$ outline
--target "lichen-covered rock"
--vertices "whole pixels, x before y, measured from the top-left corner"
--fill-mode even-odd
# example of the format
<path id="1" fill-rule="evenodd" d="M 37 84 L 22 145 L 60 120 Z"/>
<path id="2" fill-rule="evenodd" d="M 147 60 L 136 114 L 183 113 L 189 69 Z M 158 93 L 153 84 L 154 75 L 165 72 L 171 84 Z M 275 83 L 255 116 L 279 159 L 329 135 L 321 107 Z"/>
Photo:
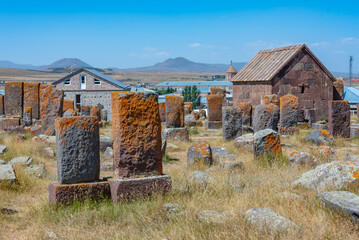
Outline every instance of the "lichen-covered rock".
<path id="1" fill-rule="evenodd" d="M 316 130 L 310 134 L 309 135 L 305 137 L 305 141 L 312 142 L 318 145 L 328 144 L 332 144 L 335 142 L 334 139 L 327 130 Z"/>
<path id="2" fill-rule="evenodd" d="M 187 165 L 189 165 L 195 162 L 201 161 L 208 165 L 210 165 L 213 163 L 212 152 L 210 145 L 205 141 L 201 140 L 202 141 L 199 141 L 190 146 L 187 152 Z"/>
<path id="3" fill-rule="evenodd" d="M 242 135 L 242 136 L 235 139 L 234 142 L 235 147 L 239 147 L 244 148 L 249 150 L 253 150 L 253 147 L 255 138 L 253 133 L 247 133 L 249 134 Z"/>
<path id="4" fill-rule="evenodd" d="M 332 210 L 349 216 L 354 222 L 359 223 L 359 196 L 356 194 L 350 192 L 344 191 L 331 191 L 329 192 L 325 192 L 321 193 L 316 196 L 322 203 Z"/>
<path id="5" fill-rule="evenodd" d="M 222 101 L 222 106 L 228 106 L 228 105 L 226 97 L 226 89 L 223 87 L 210 87 L 210 94 L 213 95 L 221 95 Z"/>
<path id="6" fill-rule="evenodd" d="M 28 166 L 32 164 L 33 159 L 30 157 L 24 156 L 22 157 L 16 157 L 10 160 L 9 163 L 9 164 L 13 165 L 17 165 Z"/>
<path id="7" fill-rule="evenodd" d="M 265 155 L 276 156 L 282 153 L 280 138 L 277 132 L 271 129 L 264 129 L 266 130 L 261 130 L 255 133 L 254 136 L 255 139 L 254 144 L 254 152 L 256 156 Z"/>
<path id="8" fill-rule="evenodd" d="M 101 122 L 102 117 L 101 116 L 101 112 L 99 108 L 100 107 L 95 106 L 93 107 L 92 108 L 90 114 L 90 116 L 96 117 L 97 121 L 100 122 Z"/>
<path id="9" fill-rule="evenodd" d="M 78 114 L 76 110 L 72 109 L 69 109 L 65 111 L 64 110 L 63 117 L 65 117 L 78 116 Z"/>
<path id="10" fill-rule="evenodd" d="M 350 136 L 350 106 L 348 102 L 349 101 L 342 100 L 338 100 L 340 101 L 329 101 L 328 104 L 329 112 L 328 116 L 329 128 L 330 133 L 334 136 L 340 136 L 344 138 L 349 138 Z"/>
<path id="11" fill-rule="evenodd" d="M 351 124 L 350 129 L 350 136 L 353 137 L 358 137 L 359 135 L 359 124 Z"/>
<path id="12" fill-rule="evenodd" d="M 191 102 L 184 102 L 184 114 L 187 115 L 187 114 L 191 114 L 191 113 L 193 110 L 193 103 Z"/>
<path id="13" fill-rule="evenodd" d="M 234 107 L 229 107 L 227 106 L 222 108 L 222 116 L 223 136 L 223 140 L 232 140 L 241 136 L 242 134 L 242 115 L 238 108 Z"/>
<path id="14" fill-rule="evenodd" d="M 27 127 L 32 125 L 32 107 L 24 107 L 23 119 L 22 120 L 24 124 L 24 126 L 26 126 Z"/>
<path id="15" fill-rule="evenodd" d="M 162 102 L 160 103 L 159 104 L 159 111 L 161 122 L 165 122 L 166 120 L 166 102 Z"/>
<path id="16" fill-rule="evenodd" d="M 226 148 L 217 147 L 213 147 L 211 148 L 212 154 L 213 159 L 217 160 L 218 162 L 221 161 L 225 160 L 234 161 L 236 160 L 236 156 L 232 154 L 229 154 L 228 150 L 224 149 Z"/>
<path id="17" fill-rule="evenodd" d="M 319 162 L 318 161 L 315 157 L 310 154 L 305 152 L 293 151 L 292 151 L 289 156 L 289 159 L 290 163 L 294 164 L 309 165 L 314 166 L 318 165 Z"/>
<path id="18" fill-rule="evenodd" d="M 238 103 L 238 108 L 242 116 L 242 124 L 245 126 L 251 126 L 252 107 L 249 102 Z"/>
<path id="19" fill-rule="evenodd" d="M 269 104 L 265 105 L 257 105 L 254 111 L 253 122 L 253 131 L 255 132 L 266 129 L 273 129 L 274 131 L 278 131 L 279 111 L 280 111 L 278 106 L 274 104 Z"/>
<path id="20" fill-rule="evenodd" d="M 305 173 L 298 179 L 291 184 L 294 186 L 302 186 L 306 188 L 316 190 L 319 192 L 325 191 L 328 189 L 340 189 L 343 187 L 356 182 L 359 177 L 359 163 L 353 162 L 343 162 L 333 161 L 333 162 L 322 164 L 317 166 L 316 168 Z"/>
<path id="21" fill-rule="evenodd" d="M 165 203 L 167 204 L 162 205 L 162 209 L 167 212 L 170 216 L 174 217 L 178 217 L 184 214 L 185 212 L 185 208 L 182 206 L 178 204 L 169 203 Z"/>
<path id="22" fill-rule="evenodd" d="M 287 94 L 289 95 L 282 96 L 280 99 L 280 122 L 281 132 L 283 128 L 284 131 L 292 127 L 296 127 L 297 126 L 298 118 L 298 110 L 299 102 L 297 97 L 293 95 Z"/>
<path id="23" fill-rule="evenodd" d="M 327 160 L 336 160 L 337 158 L 337 153 L 332 147 L 326 146 L 322 146 L 318 147 L 318 153 L 320 158 Z"/>
<path id="24" fill-rule="evenodd" d="M 113 151 L 112 147 L 107 147 L 104 153 L 104 156 L 106 159 L 114 157 L 113 156 Z"/>
<path id="25" fill-rule="evenodd" d="M 22 116 L 23 106 L 23 82 L 6 82 L 5 85 L 5 100 L 4 104 L 5 108 L 5 115 L 10 116 Z"/>
<path id="26" fill-rule="evenodd" d="M 40 101 L 40 92 L 39 88 L 40 84 L 39 83 L 31 82 L 24 82 L 23 85 L 24 90 L 23 103 L 24 108 L 26 111 L 26 107 L 31 107 L 31 114 L 33 118 L 38 119 L 40 118 L 40 110 L 39 108 L 40 104 L 39 99 Z"/>
<path id="27" fill-rule="evenodd" d="M 47 87 L 41 91 L 40 99 L 41 105 L 40 109 L 42 124 L 41 122 L 43 132 L 47 135 L 54 135 L 55 133 L 55 128 L 54 123 L 56 118 L 61 117 L 63 111 L 62 106 L 63 108 L 63 99 L 64 95 L 63 91 L 49 87 Z"/>
<path id="28" fill-rule="evenodd" d="M 7 146 L 5 145 L 0 145 L 0 154 L 4 154 L 7 150 Z"/>
<path id="29" fill-rule="evenodd" d="M 144 92 L 116 92 L 111 95 L 112 104 L 113 128 L 113 141 L 115 178 L 142 175 L 162 175 L 162 155 L 161 148 L 162 144 L 161 133 L 161 123 L 158 106 L 158 96 L 152 92 L 142 91 Z M 171 109 L 167 101 L 166 108 Z"/>
<path id="30" fill-rule="evenodd" d="M 49 157 L 54 157 L 55 153 L 54 155 L 54 151 L 51 147 L 47 147 L 43 149 L 44 153 Z"/>
<path id="31" fill-rule="evenodd" d="M 166 139 L 181 141 L 189 141 L 189 133 L 187 129 L 188 128 L 182 127 L 184 128 L 167 128 L 163 130 L 164 135 Z"/>
<path id="32" fill-rule="evenodd" d="M 196 121 L 199 120 L 200 116 L 199 112 L 197 111 L 192 111 L 191 113 L 194 117 L 194 118 Z"/>
<path id="33" fill-rule="evenodd" d="M 71 109 L 72 110 L 74 110 L 74 100 L 68 99 L 64 99 L 63 102 L 63 112 L 64 112 Z"/>
<path id="34" fill-rule="evenodd" d="M 223 224 L 228 219 L 229 215 L 229 213 L 225 211 L 206 210 L 202 210 L 204 211 L 199 212 L 197 216 L 200 221 L 209 224 Z"/>
<path id="35" fill-rule="evenodd" d="M 107 135 L 100 135 L 100 151 L 104 151 L 108 148 L 106 147 L 113 147 L 113 138 L 111 136 Z"/>
<path id="36" fill-rule="evenodd" d="M 200 111 L 199 109 L 200 118 L 202 118 L 206 119 L 207 117 L 206 110 L 201 109 Z"/>
<path id="37" fill-rule="evenodd" d="M 36 165 L 32 165 L 26 168 L 25 170 L 28 174 L 36 177 L 41 178 L 45 175 L 46 171 L 45 166 L 44 164 L 38 164 Z"/>
<path id="38" fill-rule="evenodd" d="M 249 210 L 244 214 L 245 221 L 246 220 L 252 225 L 260 229 L 265 231 L 266 230 L 274 234 L 283 233 L 294 231 L 298 230 L 298 229 L 297 225 L 288 219 L 274 212 L 273 210 L 264 208 L 253 208 Z"/>
<path id="39" fill-rule="evenodd" d="M 42 130 L 42 126 L 40 125 L 34 125 L 36 126 L 32 126 L 30 129 L 30 135 L 32 136 L 36 136 L 41 134 Z"/>
<path id="40" fill-rule="evenodd" d="M 199 125 L 198 121 L 195 120 L 195 116 L 193 114 L 189 114 L 185 116 L 185 125 L 190 126 L 197 126 Z"/>
<path id="41" fill-rule="evenodd" d="M 1 164 L 0 167 L 0 184 L 3 184 L 4 182 L 11 185 L 12 184 L 16 181 L 16 178 L 14 170 L 12 165 L 10 164 Z"/>
<path id="42" fill-rule="evenodd" d="M 344 98 L 344 84 L 342 79 L 335 79 L 337 80 L 333 82 L 334 88 L 334 94 L 333 92 L 334 96 L 333 99 L 339 100 L 343 100 Z"/>
<path id="43" fill-rule="evenodd" d="M 263 95 L 262 98 L 262 102 L 264 103 L 261 103 L 265 105 L 270 104 L 274 104 L 278 106 L 279 106 L 279 99 L 277 95 L 276 94 L 273 94 L 269 95 Z"/>
<path id="44" fill-rule="evenodd" d="M 5 114 L 4 109 L 4 95 L 0 95 L 0 116 L 3 116 Z"/>
<path id="45" fill-rule="evenodd" d="M 208 108 L 207 106 L 208 114 L 208 121 L 222 121 L 222 95 L 216 94 L 212 95 L 207 95 L 207 100 Z"/>
<path id="46" fill-rule="evenodd" d="M 317 121 L 319 122 L 312 123 L 312 127 L 313 129 L 324 130 L 329 130 L 329 128 L 327 122 L 323 121 Z"/>
<path id="47" fill-rule="evenodd" d="M 81 108 L 81 116 L 90 116 L 91 112 L 92 106 L 86 106 L 82 105 Z"/>
<path id="48" fill-rule="evenodd" d="M 100 146 L 99 137 L 99 127 L 97 119 L 95 117 L 81 116 L 75 117 L 57 118 L 55 122 L 56 132 L 57 167 L 58 179 L 59 183 L 66 184 L 71 184 L 87 182 L 92 182 L 99 179 L 100 167 L 100 157 L 99 150 Z"/>
<path id="49" fill-rule="evenodd" d="M 166 127 L 169 128 L 173 127 L 175 128 L 179 128 L 184 127 L 184 98 L 179 96 L 166 96 Z"/>
<path id="50" fill-rule="evenodd" d="M 198 186 L 202 188 L 206 188 L 210 183 L 214 182 L 214 180 L 211 176 L 204 172 L 200 171 L 195 171 L 188 175 L 187 179 L 193 184 Z"/>

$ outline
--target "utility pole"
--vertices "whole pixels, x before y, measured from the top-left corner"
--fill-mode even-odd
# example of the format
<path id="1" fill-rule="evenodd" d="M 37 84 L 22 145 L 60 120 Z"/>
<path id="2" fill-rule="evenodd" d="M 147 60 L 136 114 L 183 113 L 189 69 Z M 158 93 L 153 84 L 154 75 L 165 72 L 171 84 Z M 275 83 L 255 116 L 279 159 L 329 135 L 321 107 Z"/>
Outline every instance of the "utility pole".
<path id="1" fill-rule="evenodd" d="M 353 56 L 349 56 L 349 74 L 350 88 L 352 85 L 352 68 Z"/>

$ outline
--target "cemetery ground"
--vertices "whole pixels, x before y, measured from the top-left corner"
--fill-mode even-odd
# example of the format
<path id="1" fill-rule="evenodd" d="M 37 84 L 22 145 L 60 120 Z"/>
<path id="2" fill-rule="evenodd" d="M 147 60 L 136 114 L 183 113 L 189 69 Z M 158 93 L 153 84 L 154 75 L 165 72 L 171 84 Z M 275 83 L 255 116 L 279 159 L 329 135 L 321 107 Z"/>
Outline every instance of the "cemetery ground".
<path id="1" fill-rule="evenodd" d="M 283 156 L 269 164 L 266 158 L 255 159 L 252 151 L 234 146 L 233 141 L 222 141 L 222 130 L 210 131 L 201 126 L 190 130 L 190 142 L 168 140 L 166 155 L 163 159 L 165 173 L 171 176 L 173 184 L 172 192 L 163 197 L 155 196 L 151 199 L 144 199 L 125 203 L 113 204 L 111 200 L 96 202 L 75 203 L 67 206 L 50 206 L 48 196 L 48 183 L 56 181 L 56 156 L 48 157 L 42 149 L 51 146 L 55 151 L 55 144 L 35 142 L 28 137 L 21 141 L 17 141 L 17 136 L 1 132 L 0 143 L 8 146 L 8 149 L 0 158 L 6 161 L 18 156 L 29 156 L 33 158 L 34 163 L 44 163 L 48 173 L 42 178 L 31 176 L 20 166 L 15 167 L 17 182 L 12 188 L 0 186 L 0 239 L 331 239 L 359 239 L 359 226 L 352 222 L 349 217 L 333 212 L 322 206 L 316 198 L 317 191 L 298 187 L 292 187 L 291 183 L 313 167 L 292 165 L 288 164 L 288 156 L 292 150 L 296 150 L 311 153 L 322 163 L 331 161 L 318 157 L 316 145 L 304 141 L 304 139 L 313 129 L 302 128 L 299 133 L 285 138 L 281 138 L 281 142 L 286 144 L 283 148 Z M 197 140 L 205 140 L 213 147 L 223 147 L 236 156 L 236 161 L 243 162 L 244 167 L 231 171 L 199 164 L 187 167 L 187 151 L 190 145 Z M 276 235 L 252 227 L 243 218 L 243 213 L 252 208 L 268 208 L 294 222 L 300 230 L 288 234 Z M 338 153 L 338 160 L 344 160 L 346 154 L 359 155 L 359 138 L 341 139 L 336 137 L 332 146 Z M 194 171 L 204 171 L 213 178 L 205 189 L 188 181 L 187 176 Z M 215 210 L 224 214 L 205 222 L 197 215 L 204 210 Z M 166 211 L 162 206 L 167 203 L 178 204 L 182 206 L 171 212 Z M 345 189 L 359 195 L 359 187 L 353 185 Z M 100 130 L 100 134 L 111 134 L 112 128 L 109 126 Z M 101 171 L 101 177 L 112 177 L 112 171 Z M 106 162 L 102 151 L 101 162 Z M 220 160 L 216 159 L 215 167 L 219 165 Z M 351 121 L 359 122 L 356 116 Z"/>

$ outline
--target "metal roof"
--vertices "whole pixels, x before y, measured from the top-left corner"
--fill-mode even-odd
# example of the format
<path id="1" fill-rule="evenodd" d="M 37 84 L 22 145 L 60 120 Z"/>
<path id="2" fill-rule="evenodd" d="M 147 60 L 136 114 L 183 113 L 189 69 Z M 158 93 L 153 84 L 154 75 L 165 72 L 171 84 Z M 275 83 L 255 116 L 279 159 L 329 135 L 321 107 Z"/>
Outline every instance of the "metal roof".
<path id="1" fill-rule="evenodd" d="M 179 82 L 174 81 L 172 82 L 165 82 L 155 85 L 155 87 L 165 87 L 186 86 L 198 86 L 196 87 L 203 86 L 232 86 L 233 84 L 232 82 L 228 81 L 187 81 Z"/>
<path id="2" fill-rule="evenodd" d="M 81 71 L 85 71 L 112 84 L 116 86 L 120 87 L 124 89 L 129 90 L 131 89 L 131 87 L 125 84 L 120 81 L 114 79 L 109 76 L 97 71 L 93 69 L 87 68 L 82 68 L 58 80 L 53 83 L 55 85 L 81 72 Z"/>
<path id="3" fill-rule="evenodd" d="M 225 72 L 228 73 L 237 73 L 236 69 L 234 68 L 232 64 L 231 64 L 227 71 Z"/>
<path id="4" fill-rule="evenodd" d="M 358 89 L 354 87 L 344 87 L 344 100 L 346 100 L 351 104 L 355 104 L 359 103 L 359 89 Z"/>
<path id="5" fill-rule="evenodd" d="M 303 50 L 307 52 L 312 58 L 333 81 L 335 81 L 334 77 L 328 70 L 311 51 L 305 44 L 300 44 L 296 45 L 279 48 L 264 50 L 259 51 L 257 55 L 252 59 L 233 77 L 232 82 L 238 82 L 261 81 L 270 81 L 295 57 Z"/>

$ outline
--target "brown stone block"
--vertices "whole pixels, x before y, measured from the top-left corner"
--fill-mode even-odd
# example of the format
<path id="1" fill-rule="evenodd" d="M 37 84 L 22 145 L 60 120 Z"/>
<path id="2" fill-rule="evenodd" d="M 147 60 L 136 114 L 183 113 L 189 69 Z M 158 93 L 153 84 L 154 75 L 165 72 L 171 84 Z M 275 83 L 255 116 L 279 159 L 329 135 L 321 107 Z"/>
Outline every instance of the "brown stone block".
<path id="1" fill-rule="evenodd" d="M 213 94 L 215 95 L 207 95 L 207 102 L 208 108 L 207 106 L 208 114 L 208 120 L 211 121 L 222 121 L 222 96 L 218 94 Z"/>
<path id="2" fill-rule="evenodd" d="M 329 121 L 329 129 L 330 133 L 334 136 L 340 136 L 345 138 L 349 138 L 350 136 L 350 106 L 348 102 L 348 101 L 343 100 L 339 100 L 337 101 L 330 101 L 328 102 L 329 110 L 328 123 Z"/>
<path id="3" fill-rule="evenodd" d="M 157 96 L 154 92 L 115 92 L 111 94 L 112 111 L 113 139 L 114 163 L 115 177 L 126 177 L 140 175 L 158 175 L 162 174 L 162 155 L 161 148 L 162 144 L 161 133 L 161 126 Z"/>
<path id="4" fill-rule="evenodd" d="M 166 139 L 174 140 L 189 141 L 189 133 L 187 129 L 188 128 L 182 127 L 184 128 L 168 128 L 164 129 L 164 135 Z"/>
<path id="5" fill-rule="evenodd" d="M 333 83 L 334 87 L 334 94 L 333 99 L 336 100 L 343 100 L 344 98 L 344 84 L 342 79 L 335 79 L 337 80 Z"/>
<path id="6" fill-rule="evenodd" d="M 213 95 L 218 94 L 222 96 L 222 106 L 226 106 L 228 105 L 227 102 L 226 95 L 226 91 L 225 87 L 210 87 L 210 94 Z"/>
<path id="7" fill-rule="evenodd" d="M 277 95 L 276 94 L 272 94 L 270 95 L 264 95 L 262 96 L 263 104 L 274 104 L 279 106 L 279 99 Z"/>
<path id="8" fill-rule="evenodd" d="M 193 110 L 193 103 L 191 102 L 186 102 L 184 103 L 186 107 L 187 105 L 188 107 L 188 109 L 189 113 L 188 114 L 192 112 Z"/>
<path id="9" fill-rule="evenodd" d="M 166 120 L 166 102 L 162 102 L 160 103 L 159 104 L 159 111 L 161 122 L 165 122 Z"/>
<path id="10" fill-rule="evenodd" d="M 0 95 L 0 115 L 4 115 L 4 95 Z"/>
<path id="11" fill-rule="evenodd" d="M 184 101 L 183 97 L 177 96 L 166 96 L 166 127 L 171 128 L 169 127 L 173 127 L 177 128 L 184 127 Z"/>
<path id="12" fill-rule="evenodd" d="M 191 114 L 193 115 L 195 120 L 199 120 L 200 117 L 200 113 L 198 111 L 194 112 L 194 110 Z"/>
<path id="13" fill-rule="evenodd" d="M 20 119 L 18 118 L 2 118 L 1 121 L 0 126 L 1 130 L 8 131 L 17 127 L 20 125 Z"/>
<path id="14" fill-rule="evenodd" d="M 237 106 L 242 115 L 242 121 L 243 125 L 247 126 L 251 126 L 252 107 L 252 105 L 248 102 L 241 102 L 243 103 L 238 103 L 238 106 Z"/>
<path id="15" fill-rule="evenodd" d="M 24 84 L 24 108 L 27 107 L 31 107 L 32 109 L 32 117 L 36 119 L 39 119 L 40 117 L 40 113 L 39 94 L 39 89 L 40 83 L 26 82 Z"/>
<path id="16" fill-rule="evenodd" d="M 218 129 L 222 127 L 222 121 L 205 121 L 205 127 L 208 129 Z"/>
<path id="17" fill-rule="evenodd" d="M 5 85 L 5 114 L 8 116 L 22 116 L 23 104 L 23 82 L 6 82 Z"/>
<path id="18" fill-rule="evenodd" d="M 101 112 L 99 108 L 100 107 L 95 106 L 93 107 L 92 108 L 90 114 L 90 116 L 93 116 L 97 118 L 98 122 L 101 122 Z"/>
<path id="19" fill-rule="evenodd" d="M 40 125 L 36 125 L 30 128 L 30 135 L 32 136 L 36 136 L 41 134 L 42 132 L 42 126 Z"/>
<path id="20" fill-rule="evenodd" d="M 200 118 L 202 117 L 207 118 L 206 110 L 201 110 L 203 109 L 199 110 Z"/>
<path id="21" fill-rule="evenodd" d="M 63 102 L 63 112 L 64 112 L 70 109 L 74 109 L 74 100 L 68 99 L 64 99 Z"/>
<path id="22" fill-rule="evenodd" d="M 45 134 L 48 135 L 54 135 L 55 131 L 54 122 L 57 117 L 61 117 L 62 115 L 63 99 L 64 95 L 63 91 L 59 90 L 53 88 L 48 86 L 41 91 L 40 102 L 41 102 L 40 109 L 42 123 L 42 127 Z"/>
<path id="23" fill-rule="evenodd" d="M 24 125 L 27 126 L 31 126 L 32 124 L 32 107 L 24 107 L 23 122 Z"/>
<path id="24" fill-rule="evenodd" d="M 137 199 L 146 198 L 150 198 L 152 195 L 157 194 L 165 195 L 167 193 L 172 190 L 172 183 L 171 178 L 167 175 L 163 175 L 148 177 L 139 178 L 117 179 L 113 179 L 109 180 L 111 188 L 111 192 L 112 200 L 116 203 L 123 201 Z"/>
<path id="25" fill-rule="evenodd" d="M 83 202 L 88 199 L 97 201 L 104 199 L 108 199 L 111 197 L 110 184 L 106 181 L 101 182 L 84 183 L 76 184 L 66 184 L 50 183 L 48 187 L 49 193 L 49 200 L 51 204 L 69 204 L 75 201 Z"/>

